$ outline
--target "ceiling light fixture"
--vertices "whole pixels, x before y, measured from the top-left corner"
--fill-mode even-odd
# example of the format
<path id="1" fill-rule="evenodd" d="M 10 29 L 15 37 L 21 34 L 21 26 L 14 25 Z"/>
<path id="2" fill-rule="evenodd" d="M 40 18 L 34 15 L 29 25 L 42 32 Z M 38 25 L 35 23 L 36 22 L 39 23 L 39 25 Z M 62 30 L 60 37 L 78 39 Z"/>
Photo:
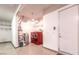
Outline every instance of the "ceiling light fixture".
<path id="1" fill-rule="evenodd" d="M 34 13 L 32 11 L 32 21 L 35 21 L 35 19 L 33 19 L 33 17 Z"/>

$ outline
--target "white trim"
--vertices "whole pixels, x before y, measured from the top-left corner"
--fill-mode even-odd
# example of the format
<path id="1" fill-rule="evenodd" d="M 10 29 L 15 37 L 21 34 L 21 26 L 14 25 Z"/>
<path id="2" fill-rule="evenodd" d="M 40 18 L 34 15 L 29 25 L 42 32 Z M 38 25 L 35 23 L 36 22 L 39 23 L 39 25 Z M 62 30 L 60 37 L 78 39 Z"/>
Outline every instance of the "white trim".
<path id="1" fill-rule="evenodd" d="M 19 10 L 21 8 L 21 4 L 20 4 L 17 9 L 15 13 L 16 14 Z"/>
<path id="2" fill-rule="evenodd" d="M 63 7 L 56 10 L 56 11 L 60 11 L 64 9 L 68 8 L 76 4 L 69 4 L 71 5 L 67 5 Z"/>

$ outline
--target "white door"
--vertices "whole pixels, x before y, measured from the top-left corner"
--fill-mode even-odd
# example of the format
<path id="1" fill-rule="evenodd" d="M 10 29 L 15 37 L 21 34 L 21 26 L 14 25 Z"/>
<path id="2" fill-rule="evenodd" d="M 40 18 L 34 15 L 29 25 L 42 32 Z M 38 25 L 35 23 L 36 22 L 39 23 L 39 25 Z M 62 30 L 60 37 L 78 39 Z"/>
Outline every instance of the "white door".
<path id="1" fill-rule="evenodd" d="M 76 40 L 78 39 L 77 35 L 78 31 L 77 33 L 78 27 L 77 26 L 78 22 L 77 24 L 78 20 L 78 17 L 77 19 L 78 15 L 78 8 L 77 10 L 78 6 L 74 6 L 63 10 L 59 12 L 59 20 L 60 18 L 59 23 L 59 36 L 60 34 L 59 41 L 59 47 L 60 51 L 61 51 L 71 54 L 77 54 L 78 50 L 77 52 L 78 45 L 77 47 L 78 42 L 77 44 L 78 41 Z"/>

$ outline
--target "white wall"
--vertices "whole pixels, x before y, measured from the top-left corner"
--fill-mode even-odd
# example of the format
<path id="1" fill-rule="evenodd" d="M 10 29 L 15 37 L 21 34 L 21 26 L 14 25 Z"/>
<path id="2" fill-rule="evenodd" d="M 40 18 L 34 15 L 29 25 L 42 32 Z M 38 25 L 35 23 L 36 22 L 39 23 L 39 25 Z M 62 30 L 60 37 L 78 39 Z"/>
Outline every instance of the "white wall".
<path id="1" fill-rule="evenodd" d="M 43 23 L 43 27 L 44 25 L 43 30 L 43 46 L 53 50 L 58 51 L 58 11 L 53 11 L 55 12 L 52 12 L 44 16 Z M 54 25 L 56 28 L 56 30 L 53 30 Z"/>
<path id="2" fill-rule="evenodd" d="M 36 29 L 32 26 L 35 25 L 30 21 L 26 21 L 28 22 L 23 22 L 22 21 L 21 26 L 23 33 L 25 33 L 29 35 L 29 43 L 31 42 L 31 38 L 30 37 L 31 37 L 30 34 L 31 32 L 35 30 Z"/>
<path id="3" fill-rule="evenodd" d="M 24 33 L 28 33 L 35 30 L 33 28 L 33 23 L 30 21 L 26 21 L 28 22 L 22 22 L 21 25 L 22 29 Z"/>
<path id="4" fill-rule="evenodd" d="M 12 35 L 11 30 L 11 25 L 10 27 L 11 23 L 11 22 L 5 20 L 3 21 L 0 20 L 0 42 L 4 42 L 11 41 L 12 37 L 12 36 L 11 33 Z"/>
<path id="5" fill-rule="evenodd" d="M 19 5 L 16 10 L 13 16 L 12 23 L 12 45 L 13 43 L 14 47 L 18 47 L 19 46 L 18 43 L 18 21 L 19 17 L 15 17 L 18 15 L 16 15 L 21 6 L 22 5 Z"/>
<path id="6" fill-rule="evenodd" d="M 12 37 L 11 34 L 11 30 L 0 29 L 0 42 L 4 42 L 11 41 Z"/>
<path id="7" fill-rule="evenodd" d="M 12 22 L 12 42 L 14 46 L 14 47 L 18 47 L 18 25 L 16 16 L 14 16 Z"/>
<path id="8" fill-rule="evenodd" d="M 29 36 L 29 42 L 31 42 L 31 35 L 30 37 L 31 33 L 31 32 L 38 31 L 40 31 L 40 27 L 42 30 L 42 25 L 41 27 L 42 23 L 42 19 L 40 22 L 36 23 L 38 21 L 32 21 L 22 22 L 21 25 L 23 32 L 27 34 L 28 32 Z"/>

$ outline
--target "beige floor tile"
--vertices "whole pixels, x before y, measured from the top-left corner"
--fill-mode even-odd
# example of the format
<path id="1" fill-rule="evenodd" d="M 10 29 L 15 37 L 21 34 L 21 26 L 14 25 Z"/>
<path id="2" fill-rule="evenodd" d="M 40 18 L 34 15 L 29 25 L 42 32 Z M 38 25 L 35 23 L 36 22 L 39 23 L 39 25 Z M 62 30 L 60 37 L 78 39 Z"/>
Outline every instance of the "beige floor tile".
<path id="1" fill-rule="evenodd" d="M 12 45 L 11 43 L 2 43 L 4 44 L 0 44 L 0 55 L 54 55 L 58 54 L 54 52 L 43 47 L 41 46 L 43 45 L 38 45 L 32 44 L 32 43 L 24 47 L 20 47 L 15 49 Z"/>
<path id="2" fill-rule="evenodd" d="M 14 48 L 11 43 L 0 43 L 0 55 L 15 55 L 16 53 L 15 49 Z"/>
<path id="3" fill-rule="evenodd" d="M 42 45 L 28 44 L 30 45 L 24 46 L 26 47 L 21 47 L 16 49 L 17 54 L 21 54 L 22 56 L 22 54 L 25 55 L 56 55 L 57 53 L 47 49 L 43 47 L 42 46 Z"/>

